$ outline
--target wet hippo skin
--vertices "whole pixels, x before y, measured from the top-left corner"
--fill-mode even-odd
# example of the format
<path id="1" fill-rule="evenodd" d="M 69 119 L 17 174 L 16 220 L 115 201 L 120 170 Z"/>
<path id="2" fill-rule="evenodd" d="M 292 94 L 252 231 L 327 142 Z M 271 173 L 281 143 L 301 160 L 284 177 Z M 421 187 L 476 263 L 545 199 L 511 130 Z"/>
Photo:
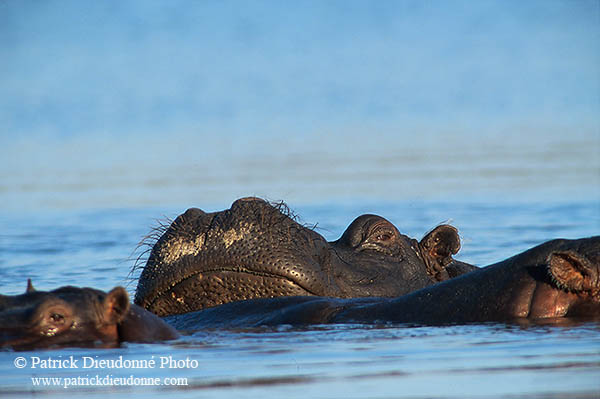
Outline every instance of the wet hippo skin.
<path id="1" fill-rule="evenodd" d="M 173 339 L 179 336 L 176 331 L 157 316 L 135 305 L 130 305 L 128 295 L 124 288 L 117 287 L 107 293 L 96 289 L 67 286 L 48 292 L 35 290 L 29 280 L 25 294 L 10 296 L 0 295 L 0 346 L 16 349 L 27 349 L 69 346 L 93 346 L 112 347 L 117 346 L 122 342 L 154 342 Z"/>
<path id="2" fill-rule="evenodd" d="M 457 230 L 449 225 L 438 225 L 419 242 L 400 233 L 392 223 L 377 215 L 361 215 L 353 221 L 338 240 L 329 242 L 314 230 L 297 222 L 283 204 L 272 204 L 260 199 L 251 197 L 236 200 L 228 210 L 210 213 L 194 208 L 189 209 L 158 233 L 147 261 L 139 277 L 134 303 L 162 316 L 189 312 L 240 300 L 286 296 L 328 296 L 344 298 L 376 296 L 397 297 L 471 271 L 478 268 L 452 259 L 460 248 L 460 240 Z"/>

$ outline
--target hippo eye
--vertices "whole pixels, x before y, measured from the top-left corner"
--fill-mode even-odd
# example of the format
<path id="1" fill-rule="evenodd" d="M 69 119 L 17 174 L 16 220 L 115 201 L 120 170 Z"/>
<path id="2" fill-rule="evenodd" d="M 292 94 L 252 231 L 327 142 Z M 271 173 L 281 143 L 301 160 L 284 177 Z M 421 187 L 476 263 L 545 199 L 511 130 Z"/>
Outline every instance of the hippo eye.
<path id="1" fill-rule="evenodd" d="M 388 244 L 395 239 L 396 236 L 393 231 L 392 231 L 388 229 L 378 229 L 369 236 L 371 237 L 367 238 L 368 243 L 369 242 L 384 244 Z"/>
<path id="2" fill-rule="evenodd" d="M 65 317 L 62 315 L 58 313 L 51 313 L 49 317 L 52 322 L 56 324 L 63 324 L 65 321 Z"/>
<path id="3" fill-rule="evenodd" d="M 393 236 L 389 233 L 381 233 L 383 234 L 378 234 L 376 237 L 377 240 L 382 242 L 389 241 L 392 237 Z"/>
<path id="4" fill-rule="evenodd" d="M 360 248 L 362 250 L 374 250 L 392 255 L 396 254 L 395 248 L 397 245 L 397 240 L 398 236 L 395 232 L 386 226 L 375 229 L 375 231 L 371 232 L 367 238 L 361 243 Z"/>

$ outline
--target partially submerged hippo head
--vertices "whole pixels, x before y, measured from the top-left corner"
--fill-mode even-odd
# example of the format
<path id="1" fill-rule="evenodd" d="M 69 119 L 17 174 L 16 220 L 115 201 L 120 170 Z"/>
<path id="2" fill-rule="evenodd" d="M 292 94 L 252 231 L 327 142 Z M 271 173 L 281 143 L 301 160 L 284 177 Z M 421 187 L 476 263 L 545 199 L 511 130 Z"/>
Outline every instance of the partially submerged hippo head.
<path id="1" fill-rule="evenodd" d="M 10 296 L 0 295 L 0 347 L 9 347 L 15 349 L 26 349 L 71 346 L 94 346 L 113 347 L 124 341 L 138 341 L 142 342 L 176 338 L 178 333 L 156 316 L 134 305 L 130 305 L 128 295 L 123 287 L 117 287 L 106 293 L 97 289 L 66 286 L 48 292 L 35 290 L 29 280 L 25 294 Z"/>
<path id="2" fill-rule="evenodd" d="M 555 240 L 545 244 L 551 251 L 542 264 L 546 267 L 546 271 L 529 268 L 529 273 L 535 281 L 535 285 L 522 283 L 520 292 L 515 292 L 513 299 L 513 310 L 517 317 L 539 318 L 600 316 L 600 237 L 592 237 L 587 239 L 573 240 Z"/>
<path id="3" fill-rule="evenodd" d="M 400 233 L 397 228 L 384 218 L 374 215 L 363 215 L 352 222 L 338 241 L 328 242 L 318 233 L 296 222 L 282 206 L 274 206 L 258 198 L 244 198 L 234 202 L 229 210 L 211 213 L 193 208 L 180 215 L 163 233 L 153 247 L 148 260 L 139 278 L 135 299 L 135 303 L 161 316 L 189 312 L 234 301 L 258 298 L 305 295 L 332 296 L 345 298 L 371 296 L 399 296 L 471 270 L 472 266 L 453 261 L 452 256 L 460 249 L 460 240 L 456 229 L 448 225 L 438 226 L 419 242 Z"/>

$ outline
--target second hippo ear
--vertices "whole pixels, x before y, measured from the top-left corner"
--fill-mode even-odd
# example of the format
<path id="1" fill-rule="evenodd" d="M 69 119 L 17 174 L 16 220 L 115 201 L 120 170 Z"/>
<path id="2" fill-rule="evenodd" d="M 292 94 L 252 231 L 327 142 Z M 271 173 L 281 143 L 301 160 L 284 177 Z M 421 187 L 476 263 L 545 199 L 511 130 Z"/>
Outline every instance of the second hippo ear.
<path id="1" fill-rule="evenodd" d="M 427 234 L 420 242 L 420 246 L 424 253 L 423 255 L 428 258 L 428 263 L 432 264 L 434 270 L 432 272 L 434 274 L 444 269 L 448 264 L 452 262 L 452 255 L 456 254 L 460 249 L 460 238 L 457 229 L 450 225 L 440 225 Z"/>
<path id="2" fill-rule="evenodd" d="M 553 280 L 559 287 L 575 292 L 579 291 L 590 290 L 598 286 L 598 269 L 591 264 L 588 259 L 573 251 L 563 251 L 559 252 L 552 252 L 547 261 L 548 269 Z"/>
<path id="3" fill-rule="evenodd" d="M 104 317 L 105 321 L 112 324 L 116 324 L 122 321 L 127 314 L 130 306 L 128 294 L 123 287 L 116 287 L 108 293 L 104 300 Z"/>

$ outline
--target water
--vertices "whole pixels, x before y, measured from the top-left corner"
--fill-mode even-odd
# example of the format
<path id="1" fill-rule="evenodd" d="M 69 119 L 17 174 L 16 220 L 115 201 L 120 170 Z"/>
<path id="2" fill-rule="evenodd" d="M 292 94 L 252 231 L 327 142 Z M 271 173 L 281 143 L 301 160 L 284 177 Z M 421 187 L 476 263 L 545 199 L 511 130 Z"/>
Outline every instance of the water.
<path id="1" fill-rule="evenodd" d="M 135 246 L 159 219 L 172 218 L 192 205 L 209 211 L 227 208 L 238 197 L 252 195 L 285 201 L 328 239 L 336 239 L 356 215 L 372 212 L 386 217 L 411 237 L 420 237 L 440 222 L 451 222 L 460 229 L 463 245 L 459 259 L 481 265 L 496 262 L 549 239 L 581 237 L 600 234 L 600 121 L 598 107 L 600 52 L 597 1 L 493 1 L 411 2 L 407 1 L 207 2 L 61 2 L 0 2 L 0 196 L 0 293 L 21 294 L 29 276 L 39 290 L 70 284 L 107 290 L 123 284 L 132 295 L 136 283 L 127 274 L 141 252 Z M 594 324 L 566 327 L 520 327 L 498 324 L 462 326 L 414 328 L 351 325 L 319 326 L 310 329 L 222 330 L 192 332 L 174 343 L 149 345 L 127 344 L 118 349 L 70 349 L 17 353 L 0 351 L 0 397 L 63 397 L 70 394 L 87 397 L 309 397 L 508 397 L 600 397 L 600 325 Z M 199 361 L 194 368 L 98 369 L 16 369 L 15 358 L 41 356 L 147 361 L 170 355 L 174 359 Z M 171 387 L 92 386 L 72 388 L 34 386 L 31 377 L 96 377 L 186 378 L 188 385 Z"/>
<path id="2" fill-rule="evenodd" d="M 117 349 L 68 349 L 25 352 L 0 352 L 0 395 L 8 397 L 60 397 L 70 393 L 92 397 L 128 396 L 133 397 L 157 397 L 167 395 L 173 398 L 200 397 L 444 397 L 598 397 L 600 387 L 600 324 L 593 323 L 567 327 L 547 326 L 522 327 L 502 324 L 432 327 L 349 325 L 316 326 L 306 329 L 281 328 L 242 330 L 218 330 L 187 332 L 180 340 L 166 344 L 126 344 Z M 60 210 L 1 215 L 0 224 L 8 227 L 0 236 L 0 292 L 14 294 L 24 292 L 27 277 L 32 277 L 37 289 L 50 289 L 67 284 L 95 287 L 106 290 L 124 284 L 132 295 L 136 286 L 128 278 L 128 272 L 140 251 L 134 251 L 136 245 L 161 216 L 172 217 L 184 209 L 137 208 L 132 209 Z M 436 224 L 450 219 L 461 231 L 463 247 L 458 258 L 481 265 L 500 260 L 548 239 L 560 237 L 574 238 L 597 234 L 600 223 L 600 210 L 596 201 L 506 203 L 491 200 L 474 202 L 413 201 L 333 204 L 291 205 L 307 224 L 319 222 L 318 229 L 329 240 L 337 238 L 354 217 L 369 211 L 386 216 L 406 234 L 419 237 Z M 95 379 L 100 378 L 185 378 L 185 386 L 84 386 L 64 388 L 65 380 L 79 377 Z M 154 368 L 83 368 L 84 357 L 102 360 L 157 361 Z M 42 358 L 67 359 L 71 356 L 80 363 L 76 369 L 31 369 L 31 362 L 35 356 Z M 61 377 L 61 386 L 33 386 L 32 377 Z M 177 368 L 171 363 L 160 369 L 160 359 L 168 357 L 189 367 Z M 19 370 L 13 363 L 18 355 L 29 361 L 29 366 Z"/>

